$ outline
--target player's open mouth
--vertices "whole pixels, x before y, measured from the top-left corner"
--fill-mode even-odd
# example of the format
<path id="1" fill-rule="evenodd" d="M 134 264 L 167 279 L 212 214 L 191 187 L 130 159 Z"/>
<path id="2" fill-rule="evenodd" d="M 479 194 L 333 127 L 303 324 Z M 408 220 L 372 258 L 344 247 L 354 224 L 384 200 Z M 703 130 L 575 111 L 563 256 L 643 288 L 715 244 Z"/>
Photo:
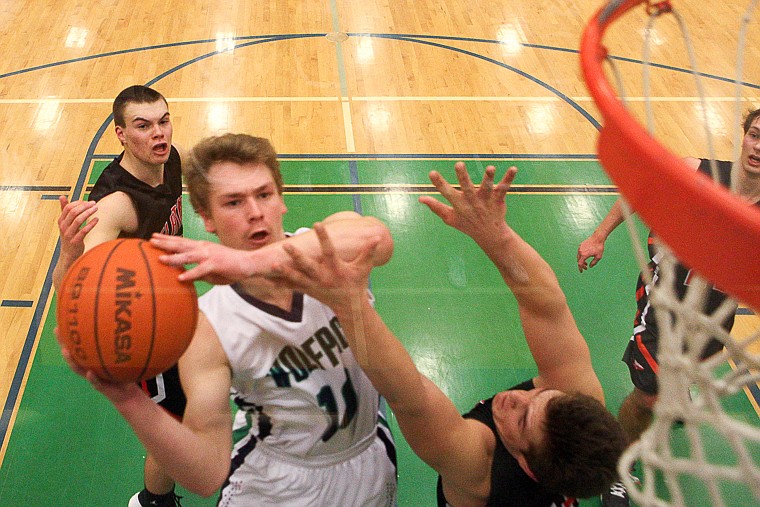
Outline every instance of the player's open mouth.
<path id="1" fill-rule="evenodd" d="M 259 231 L 254 233 L 250 236 L 250 240 L 251 239 L 258 242 L 264 240 L 268 235 L 269 234 L 265 231 Z"/>
<path id="2" fill-rule="evenodd" d="M 168 149 L 168 143 L 159 143 L 153 147 L 153 151 L 157 152 L 158 153 L 165 153 Z"/>

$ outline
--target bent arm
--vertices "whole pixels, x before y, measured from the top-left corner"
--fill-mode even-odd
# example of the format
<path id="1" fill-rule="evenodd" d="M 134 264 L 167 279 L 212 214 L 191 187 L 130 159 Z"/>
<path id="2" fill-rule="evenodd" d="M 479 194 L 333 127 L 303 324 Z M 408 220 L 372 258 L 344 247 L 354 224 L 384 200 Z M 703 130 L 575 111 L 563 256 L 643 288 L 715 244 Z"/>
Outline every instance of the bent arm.
<path id="1" fill-rule="evenodd" d="M 481 434 L 472 430 L 472 421 L 465 420 L 458 411 L 452 401 L 430 380 L 418 370 L 409 354 L 401 343 L 385 324 L 367 299 L 365 294 L 362 300 L 346 306 L 333 306 L 354 354 L 371 382 L 388 403 L 394 414 L 405 439 L 415 453 L 427 464 L 444 476 L 452 474 L 469 475 L 480 468 L 485 444 L 480 440 Z"/>
<path id="2" fill-rule="evenodd" d="M 284 245 L 292 245 L 308 255 L 318 255 L 320 250 L 319 242 L 313 230 L 302 233 L 252 251 L 235 250 L 212 242 L 191 240 L 174 236 L 154 235 L 151 241 L 155 246 L 174 254 L 162 256 L 161 260 L 167 264 L 177 266 L 195 263 L 199 264 L 181 275 L 180 279 L 186 281 L 201 279 L 217 284 L 227 284 L 253 277 L 263 277 L 269 274 L 274 266 L 287 262 L 289 258 L 284 249 Z M 326 218 L 323 223 L 334 242 L 339 256 L 346 261 L 356 257 L 359 251 L 375 238 L 380 240 L 372 256 L 373 266 L 383 265 L 390 259 L 393 249 L 393 243 L 389 230 L 381 221 L 373 217 L 363 216 L 353 212 L 340 212 Z"/>
<path id="3" fill-rule="evenodd" d="M 89 201 L 76 201 L 69 203 L 65 197 L 60 198 L 61 214 L 58 219 L 61 245 L 60 255 L 53 273 L 53 282 L 55 289 L 59 290 L 66 273 L 71 266 L 79 257 L 92 248 L 104 242 L 118 238 L 122 231 L 131 232 L 137 229 L 137 213 L 130 197 L 122 192 L 113 192 L 96 203 Z"/>
<path id="4" fill-rule="evenodd" d="M 230 371 L 223 351 L 213 330 L 201 312 L 195 336 L 179 363 L 182 385 L 187 398 L 187 404 L 182 424 L 176 420 L 139 390 L 125 401 L 114 403 L 117 409 L 127 421 L 145 447 L 167 473 L 186 489 L 203 496 L 209 496 L 215 493 L 223 483 L 229 471 L 231 447 L 231 417 L 229 405 Z"/>
<path id="5" fill-rule="evenodd" d="M 565 296 L 553 271 L 541 256 L 507 224 L 505 198 L 516 173 L 516 168 L 510 168 L 498 184 L 494 184 L 495 167 L 487 167 L 480 187 L 474 187 L 464 164 L 460 162 L 454 167 L 462 190 L 455 189 L 436 172 L 430 173 L 431 180 L 439 191 L 449 202 L 450 206 L 428 196 L 421 197 L 420 201 L 424 203 L 446 223 L 471 237 L 495 265 L 516 299 L 526 340 L 538 368 L 538 375 L 535 380 L 537 386 L 586 393 L 603 401 L 601 386 L 593 370 L 587 345 L 579 331 L 568 306 Z"/>
<path id="6" fill-rule="evenodd" d="M 622 198 L 618 198 L 607 214 L 588 238 L 581 242 L 578 248 L 577 255 L 577 260 L 579 271 L 582 272 L 593 267 L 602 259 L 606 241 L 611 233 L 625 220 L 625 215 Z M 686 165 L 696 171 L 701 161 L 697 158 L 691 157 L 686 157 L 682 159 Z"/>
<path id="7" fill-rule="evenodd" d="M 624 214 L 620 197 L 614 204 L 592 234 L 579 245 L 577 255 L 577 260 L 579 271 L 582 272 L 589 268 L 594 267 L 603 257 L 605 243 L 608 237 L 624 220 Z M 588 259 L 592 260 L 587 264 Z"/>

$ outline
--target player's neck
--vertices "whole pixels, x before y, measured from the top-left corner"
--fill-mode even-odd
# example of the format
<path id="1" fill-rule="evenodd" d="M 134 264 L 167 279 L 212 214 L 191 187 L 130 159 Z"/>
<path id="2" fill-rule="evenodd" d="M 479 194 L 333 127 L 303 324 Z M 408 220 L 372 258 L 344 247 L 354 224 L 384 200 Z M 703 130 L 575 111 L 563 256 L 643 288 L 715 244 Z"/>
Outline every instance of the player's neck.
<path id="1" fill-rule="evenodd" d="M 261 284 L 248 280 L 244 280 L 238 284 L 243 290 L 243 291 L 259 300 L 279 308 L 287 312 L 292 311 L 293 297 L 293 290 L 282 288 L 262 287 Z"/>
<path id="2" fill-rule="evenodd" d="M 164 164 L 155 165 L 144 162 L 133 156 L 129 151 L 125 151 L 120 164 L 126 170 L 136 178 L 153 187 L 155 187 L 163 183 L 164 177 Z"/>

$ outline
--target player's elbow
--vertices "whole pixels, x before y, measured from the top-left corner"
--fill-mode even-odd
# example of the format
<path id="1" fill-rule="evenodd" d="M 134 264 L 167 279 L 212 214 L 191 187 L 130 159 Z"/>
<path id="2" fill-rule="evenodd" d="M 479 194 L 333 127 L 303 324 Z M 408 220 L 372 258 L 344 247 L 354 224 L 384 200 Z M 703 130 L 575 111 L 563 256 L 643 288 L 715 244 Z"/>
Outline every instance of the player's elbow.
<path id="1" fill-rule="evenodd" d="M 367 241 L 376 241 L 377 243 L 372 254 L 372 258 L 374 266 L 381 266 L 388 262 L 392 256 L 394 247 L 393 239 L 389 229 L 381 220 L 371 216 L 363 216 L 361 219 L 364 225 L 364 229 L 362 237 Z"/>

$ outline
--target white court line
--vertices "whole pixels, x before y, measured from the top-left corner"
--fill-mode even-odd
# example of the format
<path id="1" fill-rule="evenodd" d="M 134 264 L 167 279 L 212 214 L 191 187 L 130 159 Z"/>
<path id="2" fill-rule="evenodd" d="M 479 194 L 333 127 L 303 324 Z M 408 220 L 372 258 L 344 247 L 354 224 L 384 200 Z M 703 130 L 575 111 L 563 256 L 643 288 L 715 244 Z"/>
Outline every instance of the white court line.
<path id="1" fill-rule="evenodd" d="M 353 133 L 352 117 L 350 105 L 350 101 L 345 97 L 342 102 L 342 106 L 344 122 L 344 126 L 346 141 L 346 149 L 348 153 L 353 153 L 356 151 L 355 146 L 355 141 Z"/>

